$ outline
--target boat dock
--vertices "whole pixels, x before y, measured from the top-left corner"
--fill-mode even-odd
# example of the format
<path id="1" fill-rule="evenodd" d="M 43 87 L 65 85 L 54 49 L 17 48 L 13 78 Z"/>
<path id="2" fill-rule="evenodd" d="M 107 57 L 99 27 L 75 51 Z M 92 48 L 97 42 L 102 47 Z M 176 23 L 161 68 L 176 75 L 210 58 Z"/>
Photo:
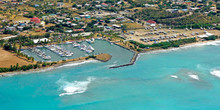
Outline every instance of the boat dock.
<path id="1" fill-rule="evenodd" d="M 134 64 L 137 58 L 139 53 L 137 52 L 135 52 L 135 53 L 130 62 L 130 63 L 116 66 L 110 67 L 108 68 L 111 69 L 118 68 L 132 65 Z"/>
<path id="2" fill-rule="evenodd" d="M 45 54 L 47 53 L 45 53 L 40 50 L 36 48 L 30 48 L 31 51 L 35 53 L 40 57 L 45 60 L 47 60 L 51 59 L 51 56 L 47 55 Z"/>
<path id="3" fill-rule="evenodd" d="M 69 57 L 73 55 L 73 53 L 67 50 L 56 45 L 51 45 L 49 46 L 45 46 L 46 48 L 55 53 L 61 56 L 62 57 Z"/>

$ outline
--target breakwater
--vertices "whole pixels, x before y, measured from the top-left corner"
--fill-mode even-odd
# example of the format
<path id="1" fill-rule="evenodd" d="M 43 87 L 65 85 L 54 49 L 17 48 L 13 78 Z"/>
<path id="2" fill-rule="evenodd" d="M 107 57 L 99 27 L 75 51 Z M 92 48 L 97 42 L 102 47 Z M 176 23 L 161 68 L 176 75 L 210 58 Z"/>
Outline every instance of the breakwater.
<path id="1" fill-rule="evenodd" d="M 119 41 L 113 42 L 110 41 L 110 42 L 115 44 L 116 45 L 120 47 L 128 50 L 134 52 L 134 54 L 131 60 L 130 59 L 130 63 L 120 65 L 116 66 L 109 67 L 109 69 L 119 68 L 122 67 L 129 66 L 134 64 L 138 56 L 139 52 L 137 52 L 129 48 L 123 46 L 119 44 L 117 44 L 118 42 Z"/>
<path id="2" fill-rule="evenodd" d="M 135 53 L 130 62 L 130 63 L 116 66 L 109 67 L 109 69 L 119 68 L 122 67 L 129 66 L 134 64 L 137 58 L 139 53 L 137 52 L 135 52 Z"/>

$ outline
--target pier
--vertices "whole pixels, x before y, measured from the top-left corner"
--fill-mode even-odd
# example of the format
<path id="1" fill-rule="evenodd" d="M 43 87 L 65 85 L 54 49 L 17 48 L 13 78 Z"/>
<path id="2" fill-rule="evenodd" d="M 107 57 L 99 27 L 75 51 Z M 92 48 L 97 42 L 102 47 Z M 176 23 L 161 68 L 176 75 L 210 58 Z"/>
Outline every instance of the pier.
<path id="1" fill-rule="evenodd" d="M 135 53 L 130 62 L 130 63 L 116 66 L 110 67 L 108 68 L 111 69 L 118 68 L 132 65 L 134 64 L 137 58 L 139 53 L 137 52 L 135 52 Z"/>

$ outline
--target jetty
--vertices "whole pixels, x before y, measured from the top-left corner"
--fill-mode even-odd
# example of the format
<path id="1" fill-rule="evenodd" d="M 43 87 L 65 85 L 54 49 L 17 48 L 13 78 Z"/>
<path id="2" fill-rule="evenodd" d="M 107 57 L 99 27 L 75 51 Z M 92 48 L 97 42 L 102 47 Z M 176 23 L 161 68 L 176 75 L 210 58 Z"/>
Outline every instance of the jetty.
<path id="1" fill-rule="evenodd" d="M 109 69 L 119 68 L 122 67 L 129 66 L 134 64 L 137 58 L 139 53 L 137 52 L 135 52 L 135 53 L 130 62 L 130 63 L 116 66 L 109 67 Z"/>

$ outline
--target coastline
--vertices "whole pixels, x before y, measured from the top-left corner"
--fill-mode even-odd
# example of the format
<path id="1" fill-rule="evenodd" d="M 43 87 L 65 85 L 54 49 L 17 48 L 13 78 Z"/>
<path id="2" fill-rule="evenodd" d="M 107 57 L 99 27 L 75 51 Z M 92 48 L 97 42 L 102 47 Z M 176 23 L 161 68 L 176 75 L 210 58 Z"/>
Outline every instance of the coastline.
<path id="1" fill-rule="evenodd" d="M 57 64 L 51 66 L 41 67 L 36 69 L 32 69 L 25 71 L 18 71 L 6 72 L 0 73 L 0 77 L 4 77 L 16 75 L 21 74 L 26 74 L 36 72 L 43 72 L 49 70 L 53 70 L 57 68 L 61 67 L 65 65 L 72 64 L 77 64 L 78 62 L 78 66 L 80 64 L 82 64 L 95 61 L 104 62 L 106 62 L 110 60 L 112 56 L 108 54 L 99 54 L 94 56 L 96 56 L 96 58 L 94 58 L 82 57 L 73 59 L 69 59 L 65 61 L 58 61 Z"/>
<path id="2" fill-rule="evenodd" d="M 220 43 L 220 39 L 215 39 L 217 40 L 207 41 L 201 41 L 187 44 L 183 45 L 180 45 L 180 47 L 174 47 L 166 49 L 157 49 L 141 52 L 137 52 L 129 48 L 128 48 L 116 43 L 117 42 L 111 42 L 118 46 L 119 46 L 128 50 L 134 52 L 134 55 L 130 61 L 130 63 L 121 65 L 118 65 L 114 66 L 108 68 L 111 69 L 127 66 L 130 66 L 134 64 L 135 64 L 136 60 L 138 60 L 139 56 L 145 54 L 159 53 L 164 52 L 176 51 L 176 50 L 188 48 L 199 46 L 210 45 L 217 45 L 212 43 Z M 42 67 L 36 69 L 32 69 L 25 71 L 20 71 L 8 72 L 0 73 L 0 77 L 4 77 L 16 75 L 21 74 L 27 74 L 35 72 L 42 72 L 56 69 L 57 67 L 61 67 L 67 64 L 88 63 L 86 62 L 97 61 L 106 62 L 111 59 L 111 54 L 108 59 L 107 57 L 107 60 L 101 60 L 94 58 L 85 59 L 87 58 L 85 57 L 77 58 L 73 59 L 69 59 L 65 61 L 60 61 L 56 64 L 52 66 Z M 101 55 L 103 54 L 98 54 Z"/>
<path id="3" fill-rule="evenodd" d="M 40 73 L 41 72 L 49 71 L 50 70 L 54 70 L 63 66 L 70 64 L 77 64 L 76 66 L 81 64 L 93 62 L 99 62 L 99 61 L 94 59 L 91 59 L 87 60 L 82 60 L 69 62 L 57 64 L 52 66 L 39 68 L 35 69 L 31 69 L 26 71 L 18 71 L 10 72 L 0 73 L 0 77 L 4 77 L 16 75 L 23 74 L 30 74 L 34 72 Z"/>
<path id="4" fill-rule="evenodd" d="M 217 45 L 212 43 L 219 43 L 220 45 L 220 39 L 216 39 L 216 40 L 205 41 L 201 41 L 187 44 L 181 45 L 179 46 L 181 47 L 173 47 L 166 49 L 158 49 L 147 51 L 141 52 L 138 54 L 147 54 L 158 53 L 165 52 L 174 51 L 178 50 L 183 49 L 194 47 L 208 45 Z"/>
<path id="5" fill-rule="evenodd" d="M 166 49 L 160 49 L 162 48 L 158 49 L 150 50 L 149 51 L 137 52 L 131 49 L 127 48 L 115 43 L 115 44 L 120 46 L 131 51 L 135 53 L 130 62 L 130 63 L 119 65 L 113 66 L 108 68 L 111 69 L 118 68 L 127 66 L 131 66 L 131 65 L 135 64 L 136 60 L 138 60 L 139 56 L 145 54 L 159 53 L 163 52 L 167 52 L 179 50 L 181 49 L 194 47 L 198 46 L 202 46 L 212 44 L 213 46 L 212 42 L 215 42 L 220 43 L 220 39 L 215 39 L 217 40 L 204 41 L 200 41 L 192 43 L 181 45 L 179 46 L 181 47 L 173 47 Z"/>

